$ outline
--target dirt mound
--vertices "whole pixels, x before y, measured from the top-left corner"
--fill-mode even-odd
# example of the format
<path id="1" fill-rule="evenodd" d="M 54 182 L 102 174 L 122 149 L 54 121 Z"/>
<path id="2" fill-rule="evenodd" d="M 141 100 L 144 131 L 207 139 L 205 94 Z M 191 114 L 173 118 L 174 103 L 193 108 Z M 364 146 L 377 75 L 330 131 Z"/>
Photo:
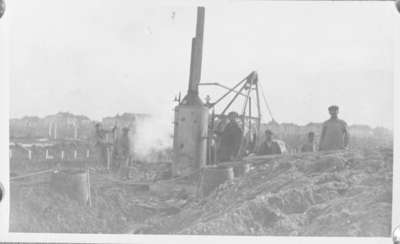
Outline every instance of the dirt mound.
<path id="1" fill-rule="evenodd" d="M 253 166 L 247 175 L 221 185 L 215 192 L 205 198 L 199 198 L 185 192 L 185 187 L 163 183 L 149 189 L 162 189 L 144 191 L 134 187 L 107 180 L 108 175 L 92 175 L 92 207 L 84 206 L 59 193 L 52 191 L 46 181 L 36 181 L 26 184 L 17 181 L 11 184 L 10 232 L 65 232 L 88 233 L 129 233 L 164 234 L 269 235 L 326 236 L 389 236 L 391 227 L 392 175 L 392 150 L 374 147 L 367 147 L 362 149 L 324 153 L 309 153 L 293 155 L 284 155 L 271 158 L 262 158 L 246 159 Z M 142 170 L 138 167 L 137 179 L 147 179 L 156 180 L 156 175 L 147 175 L 155 170 Z"/>
<path id="2" fill-rule="evenodd" d="M 106 182 L 95 175 L 91 175 L 92 181 L 92 207 L 83 205 L 63 194 L 55 191 L 49 184 L 47 180 L 43 178 L 41 182 L 34 181 L 29 184 L 17 182 L 11 183 L 10 232 L 44 232 L 67 233 L 126 233 L 127 226 L 136 223 L 141 223 L 149 216 L 156 214 L 156 209 L 150 205 L 161 206 L 157 199 L 150 201 L 148 196 L 144 197 L 140 190 L 124 187 L 112 182 Z"/>
<path id="3" fill-rule="evenodd" d="M 290 235 L 313 236 L 389 236 L 391 225 L 391 198 L 392 174 L 391 169 L 385 160 L 393 160 L 383 155 L 381 151 L 377 150 L 366 153 L 355 151 L 337 152 L 323 155 L 318 153 L 301 156 L 285 156 L 255 167 L 248 176 L 223 185 L 215 193 L 204 200 L 193 203 L 171 219 L 161 219 L 156 216 L 148 221 L 154 226 L 143 231 L 145 233 L 162 233 L 234 235 Z"/>

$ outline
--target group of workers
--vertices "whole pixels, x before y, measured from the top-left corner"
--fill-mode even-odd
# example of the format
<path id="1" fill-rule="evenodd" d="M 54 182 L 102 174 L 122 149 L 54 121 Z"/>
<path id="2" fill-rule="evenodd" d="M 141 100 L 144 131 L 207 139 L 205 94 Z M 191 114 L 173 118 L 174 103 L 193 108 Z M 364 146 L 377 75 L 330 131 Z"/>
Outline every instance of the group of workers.
<path id="1" fill-rule="evenodd" d="M 251 140 L 246 142 L 241 128 L 237 120 L 238 116 L 236 112 L 229 113 L 227 122 L 221 131 L 215 131 L 210 140 L 209 151 L 211 155 L 211 163 L 231 161 L 237 159 L 243 144 L 246 144 L 245 154 L 267 155 L 280 154 L 284 153 L 286 149 L 284 141 L 275 140 L 273 131 L 267 129 L 264 133 L 264 139 L 260 144 L 256 145 L 256 135 L 251 135 Z M 130 153 L 130 149 L 131 145 L 129 133 L 129 128 L 123 128 L 119 134 L 117 126 L 110 130 L 103 129 L 100 124 L 96 124 L 95 131 L 95 145 L 97 157 L 100 164 L 107 170 L 113 169 L 122 172 L 127 172 L 126 168 L 129 166 L 131 160 Z M 319 145 L 315 144 L 315 132 L 308 132 L 306 140 L 300 148 L 301 152 L 307 152 L 337 150 L 341 150 L 347 148 L 349 141 L 349 135 L 346 122 L 338 118 L 339 109 L 338 106 L 330 106 L 328 110 L 331 118 L 323 123 L 320 138 Z M 127 178 L 126 175 L 121 177 Z"/>
<path id="2" fill-rule="evenodd" d="M 116 171 L 120 170 L 123 175 L 123 172 L 127 172 L 126 169 L 129 165 L 130 161 L 130 149 L 131 145 L 129 133 L 129 128 L 125 127 L 122 129 L 122 133 L 119 133 L 118 129 L 116 126 L 109 130 L 103 129 L 100 123 L 95 124 L 95 141 L 94 143 L 96 151 L 96 157 L 101 167 L 106 170 L 112 170 Z M 127 174 L 122 177 L 126 178 Z"/>
<path id="3" fill-rule="evenodd" d="M 347 149 L 349 142 L 349 135 L 346 122 L 338 118 L 339 107 L 335 105 L 328 107 L 330 118 L 323 123 L 319 142 L 318 146 L 315 140 L 315 132 L 308 132 L 306 141 L 299 148 L 301 152 L 305 152 L 326 151 Z M 222 132 L 220 134 L 220 140 L 219 147 L 216 151 L 217 157 L 217 161 L 221 162 L 233 160 L 238 156 L 240 146 L 242 145 L 243 133 L 237 121 L 238 114 L 232 111 L 228 116 L 229 121 Z M 250 152 L 254 153 L 257 155 L 266 155 L 279 154 L 283 153 L 285 149 L 284 142 L 278 140 L 274 140 L 274 135 L 272 131 L 267 129 L 265 132 L 265 137 L 261 144 L 256 148 L 254 142 L 250 142 Z"/>

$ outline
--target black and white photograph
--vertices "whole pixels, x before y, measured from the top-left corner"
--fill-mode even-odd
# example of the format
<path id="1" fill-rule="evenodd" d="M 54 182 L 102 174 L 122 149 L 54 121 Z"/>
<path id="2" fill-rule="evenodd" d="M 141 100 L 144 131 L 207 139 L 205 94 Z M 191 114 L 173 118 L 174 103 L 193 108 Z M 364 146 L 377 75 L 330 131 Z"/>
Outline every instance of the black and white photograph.
<path id="1" fill-rule="evenodd" d="M 8 39 L 0 38 L 0 44 L 7 43 L 9 84 L 8 143 L 8 188 L 9 210 L 7 230 L 11 233 L 54 233 L 160 235 L 346 237 L 392 237 L 393 230 L 395 143 L 395 82 L 396 52 L 400 47 L 396 34 L 400 29 L 400 14 L 394 1 L 228 1 L 219 4 L 187 4 L 180 2 L 146 4 L 142 1 L 116 0 L 13 0 L 4 2 Z"/>

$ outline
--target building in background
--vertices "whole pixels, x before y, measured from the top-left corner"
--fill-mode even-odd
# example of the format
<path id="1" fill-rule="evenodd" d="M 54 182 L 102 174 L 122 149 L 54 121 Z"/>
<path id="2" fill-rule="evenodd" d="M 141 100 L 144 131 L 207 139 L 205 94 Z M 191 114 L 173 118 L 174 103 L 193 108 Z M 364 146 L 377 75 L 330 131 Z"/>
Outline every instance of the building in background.
<path id="1" fill-rule="evenodd" d="M 34 116 L 28 116 L 18 119 L 10 119 L 10 139 L 33 139 L 46 138 L 51 140 L 66 139 L 78 140 L 79 139 L 86 139 L 90 138 L 95 123 L 88 118 L 88 117 L 80 115 L 76 115 L 66 112 L 59 112 L 59 113 L 41 118 Z"/>
<path id="2" fill-rule="evenodd" d="M 111 130 L 112 128 L 116 127 L 118 131 L 118 135 L 122 133 L 123 128 L 128 128 L 130 129 L 130 133 L 134 133 L 135 132 L 137 123 L 145 120 L 151 117 L 149 114 L 137 113 L 124 113 L 121 115 L 117 114 L 116 116 L 103 118 L 102 121 L 103 129 L 107 130 Z"/>
<path id="3" fill-rule="evenodd" d="M 370 137 L 374 135 L 373 130 L 370 126 L 366 125 L 352 125 L 348 128 L 350 136 L 357 137 L 362 137 L 362 138 L 366 137 Z"/>

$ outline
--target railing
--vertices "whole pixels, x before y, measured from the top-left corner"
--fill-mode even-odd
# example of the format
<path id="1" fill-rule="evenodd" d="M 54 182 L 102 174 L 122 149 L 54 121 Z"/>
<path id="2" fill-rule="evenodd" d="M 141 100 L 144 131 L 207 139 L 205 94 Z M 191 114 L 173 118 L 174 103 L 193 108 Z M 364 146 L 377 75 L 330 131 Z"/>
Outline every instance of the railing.
<path id="1" fill-rule="evenodd" d="M 92 158 L 93 150 L 89 149 L 83 150 L 74 149 L 72 150 L 68 149 L 56 150 L 58 149 L 33 150 L 29 148 L 24 148 L 23 147 L 24 151 L 17 149 L 9 148 L 9 159 L 12 160 L 29 160 L 29 161 L 37 159 L 44 160 L 55 160 L 53 159 L 62 160 L 80 160 L 84 159 L 86 160 Z"/>

